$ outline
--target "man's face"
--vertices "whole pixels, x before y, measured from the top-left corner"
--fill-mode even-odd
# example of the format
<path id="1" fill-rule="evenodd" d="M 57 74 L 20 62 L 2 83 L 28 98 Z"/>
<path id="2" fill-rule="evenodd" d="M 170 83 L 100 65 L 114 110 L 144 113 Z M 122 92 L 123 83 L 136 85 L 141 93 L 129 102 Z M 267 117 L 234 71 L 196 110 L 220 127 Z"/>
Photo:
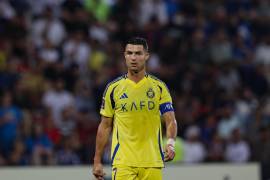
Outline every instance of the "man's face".
<path id="1" fill-rule="evenodd" d="M 149 53 L 143 48 L 143 45 L 137 45 L 127 44 L 124 54 L 126 61 L 126 63 L 128 70 L 132 71 L 136 73 L 137 73 L 144 69 L 145 65 L 145 63 L 149 57 Z"/>

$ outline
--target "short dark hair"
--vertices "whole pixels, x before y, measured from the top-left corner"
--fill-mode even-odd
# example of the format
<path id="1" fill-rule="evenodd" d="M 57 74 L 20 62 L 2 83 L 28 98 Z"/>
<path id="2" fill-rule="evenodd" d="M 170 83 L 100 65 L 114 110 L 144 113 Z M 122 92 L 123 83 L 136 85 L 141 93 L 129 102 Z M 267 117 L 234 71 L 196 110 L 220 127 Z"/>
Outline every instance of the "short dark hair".
<path id="1" fill-rule="evenodd" d="M 148 45 L 146 39 L 141 37 L 133 37 L 131 38 L 127 41 L 125 45 L 129 44 L 136 45 L 142 45 L 144 49 L 148 52 Z"/>

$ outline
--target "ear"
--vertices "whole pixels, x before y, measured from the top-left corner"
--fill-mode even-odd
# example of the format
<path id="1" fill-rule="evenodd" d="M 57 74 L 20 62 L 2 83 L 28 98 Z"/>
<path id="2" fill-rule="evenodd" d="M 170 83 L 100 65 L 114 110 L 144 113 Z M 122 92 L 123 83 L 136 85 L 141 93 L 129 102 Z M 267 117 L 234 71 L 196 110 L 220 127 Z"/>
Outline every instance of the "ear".
<path id="1" fill-rule="evenodd" d="M 147 51 L 145 57 L 146 55 L 146 59 L 147 61 L 150 57 L 150 53 L 148 52 Z"/>

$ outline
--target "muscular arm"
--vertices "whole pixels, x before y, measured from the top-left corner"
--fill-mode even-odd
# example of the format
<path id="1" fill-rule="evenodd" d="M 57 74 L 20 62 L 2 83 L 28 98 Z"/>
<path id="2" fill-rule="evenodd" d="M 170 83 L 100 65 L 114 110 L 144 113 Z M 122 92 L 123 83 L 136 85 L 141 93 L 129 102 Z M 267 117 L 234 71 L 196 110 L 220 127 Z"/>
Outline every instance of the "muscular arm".
<path id="1" fill-rule="evenodd" d="M 165 122 L 166 128 L 166 136 L 168 140 L 167 144 L 165 148 L 165 161 L 169 161 L 173 160 L 173 159 L 175 155 L 174 147 L 175 143 L 175 139 L 177 135 L 177 123 L 175 117 L 175 115 L 173 111 L 169 111 L 163 114 L 163 118 Z"/>
<path id="2" fill-rule="evenodd" d="M 101 123 L 99 125 L 96 138 L 96 148 L 95 152 L 94 163 L 101 163 L 101 161 L 104 149 L 108 141 L 112 128 L 113 123 L 113 119 L 108 117 L 101 116 Z"/>
<path id="3" fill-rule="evenodd" d="M 175 115 L 173 111 L 168 111 L 170 112 L 167 112 L 163 114 L 163 118 L 165 122 L 166 128 L 166 135 L 167 139 L 171 138 L 175 139 L 177 134 L 177 123 L 175 117 Z"/>
<path id="4" fill-rule="evenodd" d="M 104 179 L 104 175 L 105 175 L 103 168 L 102 161 L 102 157 L 105 146 L 107 143 L 112 129 L 113 119 L 111 118 L 106 117 L 102 116 L 101 118 L 101 122 L 98 128 L 96 140 L 96 147 L 94 161 L 93 170 L 93 174 L 96 178 L 96 179 L 100 180 Z"/>

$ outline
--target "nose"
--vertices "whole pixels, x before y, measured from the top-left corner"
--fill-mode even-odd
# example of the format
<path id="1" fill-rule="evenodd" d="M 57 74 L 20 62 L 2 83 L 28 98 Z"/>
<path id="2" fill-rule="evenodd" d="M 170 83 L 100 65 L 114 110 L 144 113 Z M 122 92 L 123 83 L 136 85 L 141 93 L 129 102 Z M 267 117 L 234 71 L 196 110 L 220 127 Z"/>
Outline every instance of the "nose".
<path id="1" fill-rule="evenodd" d="M 133 53 L 131 56 L 131 60 L 136 60 L 136 55 Z"/>

